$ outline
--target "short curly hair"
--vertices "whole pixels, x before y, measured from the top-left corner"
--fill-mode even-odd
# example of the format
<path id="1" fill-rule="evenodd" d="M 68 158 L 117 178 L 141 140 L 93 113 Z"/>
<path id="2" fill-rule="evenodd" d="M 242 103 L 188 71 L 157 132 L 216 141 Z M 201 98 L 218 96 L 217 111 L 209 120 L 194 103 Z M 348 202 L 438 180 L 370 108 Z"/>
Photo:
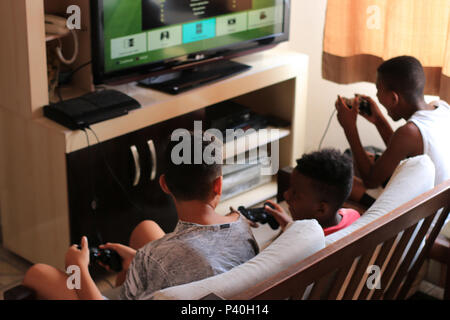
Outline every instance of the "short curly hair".
<path id="1" fill-rule="evenodd" d="M 324 149 L 322 150 L 303 155 L 302 158 L 297 160 L 297 165 L 295 169 L 300 173 L 313 180 L 314 190 L 322 201 L 329 203 L 336 212 L 348 198 L 351 192 L 353 183 L 353 164 L 352 159 L 348 156 L 335 149 Z"/>

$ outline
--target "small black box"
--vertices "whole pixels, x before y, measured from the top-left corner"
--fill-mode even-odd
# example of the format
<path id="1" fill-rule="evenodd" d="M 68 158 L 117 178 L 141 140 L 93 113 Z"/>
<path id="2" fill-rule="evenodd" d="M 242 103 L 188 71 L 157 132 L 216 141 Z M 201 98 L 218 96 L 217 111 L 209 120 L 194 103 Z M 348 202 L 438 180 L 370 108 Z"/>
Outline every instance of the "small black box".
<path id="1" fill-rule="evenodd" d="M 134 99 L 123 93 L 115 90 L 105 90 L 91 93 L 80 97 L 49 105 L 44 107 L 44 116 L 45 116 L 72 130 L 83 129 L 92 124 L 128 114 L 130 110 L 136 109 L 141 107 L 139 103 Z"/>
<path id="2" fill-rule="evenodd" d="M 215 128 L 221 131 L 226 131 L 224 130 L 234 128 L 237 126 L 244 123 L 248 123 L 251 119 L 252 113 L 250 109 L 239 104 L 231 101 L 226 101 L 207 107 L 205 110 L 205 116 L 207 123 L 207 128 Z"/>

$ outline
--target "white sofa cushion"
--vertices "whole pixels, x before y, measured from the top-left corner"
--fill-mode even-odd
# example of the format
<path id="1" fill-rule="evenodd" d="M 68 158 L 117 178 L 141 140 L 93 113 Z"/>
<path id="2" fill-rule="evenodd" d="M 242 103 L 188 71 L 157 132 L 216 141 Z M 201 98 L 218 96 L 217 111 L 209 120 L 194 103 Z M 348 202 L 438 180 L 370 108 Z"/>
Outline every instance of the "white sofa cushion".
<path id="1" fill-rule="evenodd" d="M 388 213 L 425 192 L 431 190 L 434 186 L 435 168 L 433 163 L 427 155 L 420 155 L 402 161 L 394 172 L 383 192 L 369 209 L 364 213 L 362 217 L 346 228 L 327 236 L 325 239 L 327 246 L 332 243 L 340 239 L 380 217 Z"/>
<path id="2" fill-rule="evenodd" d="M 275 240 L 266 248 L 253 258 L 245 263 L 227 272 L 208 278 L 198 281 L 168 288 L 156 292 L 149 298 L 157 300 L 197 300 L 213 293 L 223 298 L 228 299 L 254 285 L 267 279 L 288 267 L 304 259 L 325 247 L 325 239 L 323 231 L 321 227 L 316 220 L 301 220 L 293 223 Z"/>

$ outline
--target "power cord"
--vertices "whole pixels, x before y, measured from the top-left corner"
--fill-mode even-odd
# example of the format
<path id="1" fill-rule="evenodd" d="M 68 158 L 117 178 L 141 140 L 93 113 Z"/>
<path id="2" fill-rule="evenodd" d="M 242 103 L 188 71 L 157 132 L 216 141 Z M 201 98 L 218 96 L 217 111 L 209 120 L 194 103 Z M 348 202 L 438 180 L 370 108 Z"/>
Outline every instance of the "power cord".
<path id="1" fill-rule="evenodd" d="M 98 137 L 94 130 L 89 126 L 86 128 L 91 131 L 95 137 L 99 146 L 100 151 L 102 155 L 103 161 L 114 180 L 120 188 L 125 196 L 126 198 L 132 206 L 136 208 L 139 212 L 144 213 L 144 210 L 134 203 L 130 197 L 126 189 L 115 174 L 108 162 L 105 154 L 104 151 L 101 147 L 101 142 Z"/>
<path id="2" fill-rule="evenodd" d="M 63 98 L 61 93 L 60 86 L 57 86 L 55 89 L 56 92 L 58 96 L 59 102 L 63 102 Z"/>
<path id="3" fill-rule="evenodd" d="M 91 64 L 92 62 L 93 61 L 89 61 L 79 66 L 73 70 L 71 71 L 70 76 L 71 77 L 77 72 L 87 66 Z"/>
<path id="4" fill-rule="evenodd" d="M 326 128 L 324 133 L 321 139 L 319 144 L 319 148 L 317 149 L 321 150 L 324 139 L 326 136 L 330 126 L 333 118 L 336 112 L 336 109 L 334 109 L 331 115 Z"/>
<path id="5" fill-rule="evenodd" d="M 91 147 L 88 134 L 86 130 L 87 129 L 82 129 L 86 136 L 87 143 L 88 147 L 88 155 L 89 179 L 91 191 L 93 198 L 90 205 L 92 211 L 94 215 L 96 214 L 98 205 L 97 200 L 97 196 L 96 191 L 95 184 L 92 173 L 92 162 Z M 98 240 L 100 244 L 104 243 L 100 232 L 97 224 L 95 218 L 92 219 L 93 223 L 93 226 Z"/>
<path id="6" fill-rule="evenodd" d="M 63 63 L 68 65 L 74 63 L 78 55 L 79 51 L 79 42 L 77 34 L 74 30 L 70 30 L 71 33 L 73 38 L 74 46 L 74 52 L 71 58 L 70 59 L 66 59 L 63 54 L 62 51 L 62 43 L 60 38 L 58 38 L 59 47 L 58 45 L 56 48 L 56 53 L 58 57 Z"/>
<path id="7" fill-rule="evenodd" d="M 63 98 L 60 91 L 61 85 L 63 85 L 69 83 L 74 75 L 76 73 L 92 63 L 92 61 L 88 61 L 88 62 L 82 64 L 70 72 L 60 73 L 60 78 L 59 80 L 60 82 L 56 88 L 57 89 L 55 89 L 59 99 L 59 102 L 63 102 Z"/>
<path id="8" fill-rule="evenodd" d="M 94 130 L 90 126 L 86 126 L 88 127 L 82 129 L 85 134 L 88 148 L 88 152 L 89 172 L 91 193 L 93 196 L 91 203 L 91 209 L 94 215 L 96 214 L 98 206 L 98 202 L 95 184 L 93 177 L 92 170 L 92 166 L 93 164 L 92 159 L 91 146 L 88 133 L 86 129 L 90 130 L 95 137 L 99 146 L 100 151 L 104 162 L 109 172 L 122 191 L 129 203 L 136 208 L 143 215 L 144 211 L 132 201 L 128 193 L 123 185 L 115 174 L 108 162 L 105 155 L 104 151 L 101 147 L 101 142 L 98 137 Z M 93 227 L 95 231 L 99 244 L 103 244 L 104 242 L 95 219 L 96 218 L 92 219 L 93 223 Z"/>

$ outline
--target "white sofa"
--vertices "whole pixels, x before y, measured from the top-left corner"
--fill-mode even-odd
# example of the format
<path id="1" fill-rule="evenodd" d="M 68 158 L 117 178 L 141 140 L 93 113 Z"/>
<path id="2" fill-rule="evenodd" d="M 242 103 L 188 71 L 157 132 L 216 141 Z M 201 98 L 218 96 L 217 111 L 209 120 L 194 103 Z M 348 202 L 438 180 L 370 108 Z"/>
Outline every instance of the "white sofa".
<path id="1" fill-rule="evenodd" d="M 274 275 L 280 271 L 304 259 L 325 247 L 325 238 L 322 229 L 316 220 L 304 220 L 302 221 L 296 221 L 287 228 L 283 234 L 282 234 L 256 256 L 247 262 L 225 273 L 212 277 L 191 283 L 168 288 L 156 292 L 149 298 L 157 300 L 195 300 L 200 299 L 212 293 L 222 298 L 227 299 L 264 280 Z"/>
<path id="2" fill-rule="evenodd" d="M 405 203 L 413 199 L 423 193 L 430 190 L 434 187 L 435 168 L 433 163 L 427 155 L 419 156 L 407 159 L 401 162 L 394 172 L 391 178 L 381 194 L 374 203 L 364 214 L 361 218 L 348 227 L 332 234 L 326 237 L 326 246 L 340 239 L 391 211 Z"/>
<path id="3" fill-rule="evenodd" d="M 408 159 L 402 162 L 395 171 L 384 191 L 376 201 L 360 219 L 347 228 L 330 235 L 325 238 L 322 229 L 316 220 L 295 221 L 288 229 L 255 257 L 247 262 L 225 273 L 195 282 L 163 289 L 150 295 L 147 299 L 164 300 L 195 300 L 200 299 L 212 293 L 225 299 L 229 298 L 270 277 L 324 248 L 328 245 L 373 221 L 419 195 L 434 188 L 434 165 L 428 156 L 424 155 Z"/>

